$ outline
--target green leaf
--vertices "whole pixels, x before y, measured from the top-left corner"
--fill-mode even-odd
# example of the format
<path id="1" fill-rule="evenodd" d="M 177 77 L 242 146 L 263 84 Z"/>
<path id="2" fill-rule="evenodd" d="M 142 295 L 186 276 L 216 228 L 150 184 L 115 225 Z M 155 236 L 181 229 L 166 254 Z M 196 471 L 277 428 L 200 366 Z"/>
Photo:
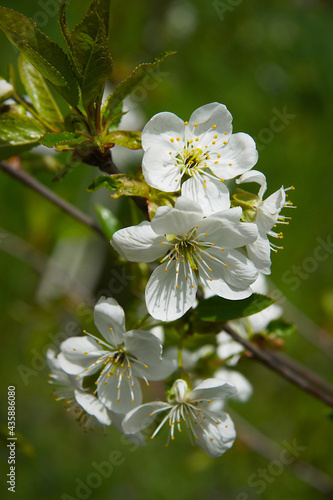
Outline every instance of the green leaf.
<path id="1" fill-rule="evenodd" d="M 0 139 L 5 142 L 15 145 L 37 142 L 45 132 L 45 130 L 39 122 L 32 118 L 16 113 L 9 112 L 7 113 L 0 114 Z"/>
<path id="2" fill-rule="evenodd" d="M 105 116 L 109 117 L 118 105 L 122 101 L 144 83 L 144 80 L 146 76 L 151 74 L 151 70 L 157 66 L 168 57 L 176 53 L 173 51 L 169 51 L 156 58 L 153 63 L 144 63 L 138 66 L 129 77 L 120 83 L 115 89 L 112 95 L 108 97 L 105 108 Z"/>
<path id="3" fill-rule="evenodd" d="M 134 150 L 141 149 L 142 145 L 141 144 L 141 132 L 129 131 L 118 130 L 108 134 L 104 140 L 104 144 L 112 143 Z"/>
<path id="4" fill-rule="evenodd" d="M 55 147 L 59 151 L 71 149 L 77 149 L 80 145 L 80 148 L 91 145 L 91 141 L 88 140 L 86 136 L 81 135 L 71 132 L 62 132 L 58 133 L 50 133 L 46 134 L 40 139 L 40 143 L 50 148 Z"/>
<path id="5" fill-rule="evenodd" d="M 121 101 L 116 107 L 111 114 L 108 119 L 108 131 L 109 133 L 118 129 L 122 118 L 128 111 L 123 112 L 123 102 Z M 102 116 L 105 118 L 104 116 L 106 108 L 105 107 L 105 102 L 102 107 Z"/>
<path id="6" fill-rule="evenodd" d="M 109 195 L 113 198 L 116 199 L 124 195 L 127 196 L 133 196 L 148 197 L 149 191 L 149 187 L 144 181 L 139 181 L 124 174 L 116 174 L 114 175 L 103 175 L 96 177 L 88 187 L 87 190 L 88 192 L 92 192 L 103 187 L 111 191 L 115 191 L 114 195 Z"/>
<path id="7" fill-rule="evenodd" d="M 108 39 L 103 21 L 100 18 L 100 24 L 94 44 L 91 51 L 90 56 L 84 70 L 82 84 L 82 102 L 86 109 L 91 104 L 101 99 L 106 80 L 111 77 L 112 73 L 113 63 L 109 47 Z"/>
<path id="8" fill-rule="evenodd" d="M 29 97 L 30 97 L 34 107 L 39 115 L 44 119 L 51 123 L 63 122 L 63 118 L 59 109 L 41 73 L 21 54 L 18 63 L 18 67 L 21 80 Z"/>
<path id="9" fill-rule="evenodd" d="M 102 230 L 105 235 L 108 239 L 112 238 L 113 234 L 121 228 L 121 224 L 114 214 L 109 210 L 101 205 L 98 204 L 94 207 L 97 213 L 99 222 Z"/>
<path id="10" fill-rule="evenodd" d="M 194 316 L 204 321 L 211 322 L 218 321 L 223 322 L 249 316 L 259 312 L 273 304 L 275 301 L 271 298 L 264 295 L 256 294 L 252 294 L 251 296 L 243 300 L 229 300 L 216 296 L 212 297 L 201 302 L 194 311 Z"/>
<path id="11" fill-rule="evenodd" d="M 76 25 L 71 34 L 71 41 L 73 53 L 72 55 L 81 77 L 80 81 L 81 85 L 84 73 L 97 39 L 101 24 L 104 25 L 104 32 L 107 39 L 109 27 L 109 18 L 110 0 L 94 0 L 90 5 L 86 15 L 80 23 Z M 107 47 L 109 51 L 108 42 Z"/>
<path id="12" fill-rule="evenodd" d="M 81 72 L 79 64 L 75 56 L 75 49 L 73 45 L 72 38 L 70 32 L 68 28 L 66 16 L 67 12 L 67 8 L 69 4 L 70 0 L 60 0 L 58 10 L 58 20 L 63 37 L 65 41 L 70 58 L 73 65 L 74 72 L 75 72 L 79 81 Z"/>
<path id="13" fill-rule="evenodd" d="M 278 337 L 284 338 L 289 336 L 292 334 L 296 331 L 296 327 L 294 325 L 287 322 L 281 319 L 277 319 L 270 322 L 266 328 L 268 330 L 268 334 L 273 336 Z"/>
<path id="14" fill-rule="evenodd" d="M 35 68 L 39 70 L 43 77 L 47 79 L 62 96 L 74 107 L 77 105 L 79 96 L 77 83 L 70 63 L 67 56 L 59 46 L 53 42 L 37 28 L 36 24 L 33 20 L 22 15 L 11 9 L 0 7 L 0 27 L 14 46 L 18 48 Z"/>

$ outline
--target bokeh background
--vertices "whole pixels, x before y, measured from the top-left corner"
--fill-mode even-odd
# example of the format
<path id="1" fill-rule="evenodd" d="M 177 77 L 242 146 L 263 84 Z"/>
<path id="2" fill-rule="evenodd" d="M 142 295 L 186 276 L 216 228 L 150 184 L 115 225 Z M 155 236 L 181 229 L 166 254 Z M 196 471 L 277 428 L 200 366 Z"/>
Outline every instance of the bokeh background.
<path id="1" fill-rule="evenodd" d="M 50 395 L 45 360 L 45 349 L 82 328 L 92 331 L 91 307 L 97 295 L 104 293 L 115 296 L 125 308 L 136 270 L 119 263 L 107 244 L 38 195 L 1 173 L 0 219 L 1 389 L 1 426 L 6 424 L 6 396 L 8 384 L 17 387 L 17 429 L 19 433 L 17 464 L 17 500 L 81 498 L 131 500 L 269 499 L 298 498 L 305 500 L 330 498 L 328 477 L 333 469 L 332 442 L 332 413 L 321 403 L 250 359 L 241 360 L 239 367 L 256 389 L 249 403 L 230 403 L 230 412 L 238 423 L 239 437 L 232 449 L 219 459 L 210 459 L 198 448 L 191 450 L 186 435 L 181 436 L 166 450 L 163 435 L 139 449 L 122 443 L 119 434 L 111 428 L 105 437 L 99 430 L 86 434 Z M 138 63 L 150 61 L 165 49 L 176 49 L 178 54 L 165 61 L 149 87 L 135 94 L 130 105 L 129 122 L 140 129 L 154 113 L 168 110 L 187 120 L 193 110 L 206 103 L 216 101 L 226 104 L 234 117 L 234 130 L 247 132 L 256 139 L 260 155 L 257 167 L 266 173 L 270 194 L 283 184 L 296 186 L 291 198 L 299 209 L 292 211 L 293 221 L 285 230 L 284 250 L 273 256 L 271 286 L 276 297 L 282 292 L 286 316 L 297 325 L 297 332 L 286 341 L 285 352 L 332 381 L 333 317 L 332 244 L 321 252 L 327 256 L 321 262 L 314 258 L 316 246 L 332 241 L 332 172 L 333 8 L 330 2 L 307 0 L 188 1 L 112 0 L 110 44 L 114 59 L 114 84 L 126 76 Z M 37 162 L 31 169 L 36 177 L 60 195 L 94 217 L 94 204 L 101 203 L 120 214 L 123 224 L 138 216 L 130 201 L 116 203 L 101 192 L 92 195 L 84 189 L 97 172 L 91 167 L 79 165 L 59 183 L 51 183 L 54 173 L 40 170 Z M 57 0 L 2 0 L 1 5 L 11 7 L 33 18 L 49 37 L 63 46 L 55 12 Z M 119 452 L 119 465 L 96 487 L 76 492 L 77 485 L 94 471 L 93 462 L 102 463 L 115 450 Z M 8 62 L 16 64 L 18 53 L 0 32 L 0 74 L 6 78 Z M 279 462 L 280 447 L 285 441 L 303 446 L 297 459 L 289 466 L 270 465 L 272 460 Z M 71 27 L 82 18 L 89 4 L 88 0 L 72 0 L 68 14 Z M 117 151 L 116 157 L 120 169 L 139 165 L 139 155 Z M 2 481 L 8 467 L 6 441 L 2 437 Z M 261 494 L 257 483 L 261 469 L 270 470 Z M 273 120 L 280 113 L 285 115 L 284 122 Z M 161 389 L 155 386 L 157 398 Z"/>

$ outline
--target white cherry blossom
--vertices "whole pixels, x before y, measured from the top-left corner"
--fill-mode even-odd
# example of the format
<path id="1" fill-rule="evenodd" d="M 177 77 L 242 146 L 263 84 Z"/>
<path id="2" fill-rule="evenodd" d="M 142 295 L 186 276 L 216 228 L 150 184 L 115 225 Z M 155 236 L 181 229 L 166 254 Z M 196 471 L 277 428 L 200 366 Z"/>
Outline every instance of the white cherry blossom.
<path id="1" fill-rule="evenodd" d="M 83 337 L 70 337 L 60 345 L 61 352 L 58 357 L 62 369 L 67 373 L 75 376 L 79 379 L 100 372 L 95 385 L 98 398 L 106 408 L 115 412 L 124 414 L 142 402 L 141 388 L 138 378 L 142 378 L 149 385 L 148 380 L 161 380 L 166 378 L 174 371 L 176 364 L 169 361 L 162 360 L 162 344 L 156 336 L 146 331 L 134 330 L 126 332 L 124 311 L 114 299 L 102 297 L 96 305 L 94 311 L 95 323 L 105 340 L 100 339 L 89 333 Z"/>
<path id="2" fill-rule="evenodd" d="M 72 375 L 67 374 L 61 367 L 55 351 L 48 349 L 47 354 L 47 361 L 51 371 L 49 374 L 49 383 L 60 386 L 51 393 L 57 401 L 65 400 L 67 411 L 74 411 L 78 416 L 78 420 L 85 430 L 93 428 L 96 423 L 100 424 L 104 426 L 108 426 L 112 424 L 111 414 L 103 404 L 93 395 L 82 388 L 82 380 Z"/>
<path id="3" fill-rule="evenodd" d="M 145 293 L 148 312 L 156 319 L 170 321 L 180 318 L 194 303 L 199 279 L 201 284 L 208 287 L 215 294 L 231 300 L 243 299 L 253 294 L 250 286 L 257 277 L 257 271 L 252 262 L 242 253 L 235 249 L 254 242 L 257 237 L 256 225 L 239 222 L 242 212 L 240 206 L 205 217 L 201 209 L 195 202 L 184 197 L 178 197 L 174 208 L 164 206 L 157 209 L 156 214 L 151 223 L 147 222 L 117 231 L 111 241 L 112 245 L 125 259 L 136 262 L 152 262 L 159 259 L 160 265 L 154 270 L 147 284 Z"/>
<path id="4" fill-rule="evenodd" d="M 221 411 L 215 412 L 210 409 L 210 402 L 223 399 L 236 393 L 238 389 L 222 380 L 215 378 L 203 381 L 191 391 L 185 381 L 181 379 L 176 380 L 168 402 L 153 402 L 142 405 L 129 412 L 123 420 L 123 430 L 128 433 L 135 433 L 147 427 L 162 413 L 168 412 L 151 436 L 152 440 L 167 422 L 170 428 L 166 447 L 175 437 L 176 427 L 179 433 L 184 426 L 187 431 L 192 445 L 198 444 L 209 456 L 215 458 L 220 456 L 232 446 L 236 436 L 234 425 L 229 415 Z"/>
<path id="5" fill-rule="evenodd" d="M 272 230 L 277 224 L 289 224 L 290 217 L 281 216 L 280 213 L 283 207 L 293 207 L 292 203 L 286 201 L 286 191 L 294 187 L 285 189 L 283 186 L 274 193 L 264 200 L 263 197 L 267 187 L 266 179 L 264 174 L 258 171 L 253 170 L 244 174 L 236 181 L 238 184 L 243 183 L 254 182 L 261 185 L 258 194 L 258 201 L 253 207 L 256 211 L 256 217 L 254 222 L 258 228 L 258 236 L 256 241 L 247 245 L 247 249 L 249 257 L 256 266 L 258 270 L 267 275 L 271 273 L 271 263 L 270 254 L 272 249 L 275 253 L 279 249 L 283 249 L 283 247 L 275 245 L 269 241 L 268 236 L 279 238 L 283 237 L 282 233 L 277 233 Z"/>
<path id="6" fill-rule="evenodd" d="M 142 134 L 142 146 L 144 150 L 144 154 L 142 166 L 145 179 L 150 186 L 169 192 L 181 190 L 182 195 L 192 199 L 201 205 L 206 214 L 227 209 L 230 205 L 229 191 L 223 180 L 235 178 L 253 167 L 259 159 L 254 140 L 245 133 L 232 134 L 232 116 L 224 105 L 216 102 L 202 106 L 193 112 L 188 122 L 182 120 L 174 114 L 169 112 L 161 112 L 151 118 L 144 128 Z"/>

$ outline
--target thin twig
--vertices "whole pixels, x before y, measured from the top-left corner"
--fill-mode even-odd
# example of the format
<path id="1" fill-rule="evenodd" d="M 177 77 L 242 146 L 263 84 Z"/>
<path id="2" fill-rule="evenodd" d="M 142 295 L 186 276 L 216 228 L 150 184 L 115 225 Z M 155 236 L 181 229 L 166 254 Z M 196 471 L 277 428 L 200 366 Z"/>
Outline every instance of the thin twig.
<path id="1" fill-rule="evenodd" d="M 82 223 L 95 231 L 100 236 L 104 239 L 105 237 L 101 229 L 95 223 L 92 219 L 71 204 L 61 198 L 38 181 L 26 172 L 24 170 L 12 167 L 8 162 L 0 162 L 0 168 L 5 172 L 29 187 L 56 205 L 61 209 Z"/>
<path id="2" fill-rule="evenodd" d="M 223 329 L 235 340 L 244 346 L 247 350 L 253 354 L 254 359 L 262 363 L 271 369 L 277 372 L 298 387 L 324 402 L 333 408 L 333 396 L 322 391 L 318 387 L 314 387 L 310 382 L 294 372 L 291 368 L 281 363 L 281 361 L 272 356 L 266 351 L 258 347 L 249 341 L 243 338 L 239 335 L 227 324 L 226 324 Z"/>
<path id="3" fill-rule="evenodd" d="M 333 396 L 333 386 L 331 385 L 319 375 L 310 371 L 306 367 L 299 363 L 293 360 L 284 354 L 277 353 L 273 351 L 269 351 L 270 355 L 276 359 L 279 363 L 287 366 L 291 368 L 295 372 L 307 379 L 311 383 L 328 392 Z"/>

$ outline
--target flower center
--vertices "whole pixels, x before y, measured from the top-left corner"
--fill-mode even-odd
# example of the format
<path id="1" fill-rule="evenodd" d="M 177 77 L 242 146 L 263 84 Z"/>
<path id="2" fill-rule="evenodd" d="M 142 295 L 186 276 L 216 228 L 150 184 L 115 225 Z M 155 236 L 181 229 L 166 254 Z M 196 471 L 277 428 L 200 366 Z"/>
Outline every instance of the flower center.
<path id="1" fill-rule="evenodd" d="M 212 261 L 217 261 L 226 267 L 229 265 L 222 263 L 222 253 L 225 249 L 217 245 L 211 241 L 207 233 L 200 231 L 198 224 L 190 232 L 183 235 L 166 235 L 166 240 L 174 245 L 160 262 L 161 263 L 166 262 L 165 273 L 172 263 L 176 263 L 176 289 L 179 289 L 179 276 L 181 273 L 181 279 L 190 280 L 192 288 L 194 288 L 194 278 L 193 273 L 198 272 L 204 276 L 208 276 L 210 281 L 213 279 L 208 275 L 212 272 Z M 220 249 L 221 257 L 215 255 Z"/>
<path id="2" fill-rule="evenodd" d="M 176 157 L 178 165 L 180 165 L 182 173 L 187 175 L 192 176 L 195 170 L 203 171 L 207 166 L 206 160 L 209 159 L 209 153 L 207 152 L 204 153 L 200 148 L 195 148 L 192 144 L 188 143 L 187 148 L 184 148 L 183 152 L 179 153 Z"/>

